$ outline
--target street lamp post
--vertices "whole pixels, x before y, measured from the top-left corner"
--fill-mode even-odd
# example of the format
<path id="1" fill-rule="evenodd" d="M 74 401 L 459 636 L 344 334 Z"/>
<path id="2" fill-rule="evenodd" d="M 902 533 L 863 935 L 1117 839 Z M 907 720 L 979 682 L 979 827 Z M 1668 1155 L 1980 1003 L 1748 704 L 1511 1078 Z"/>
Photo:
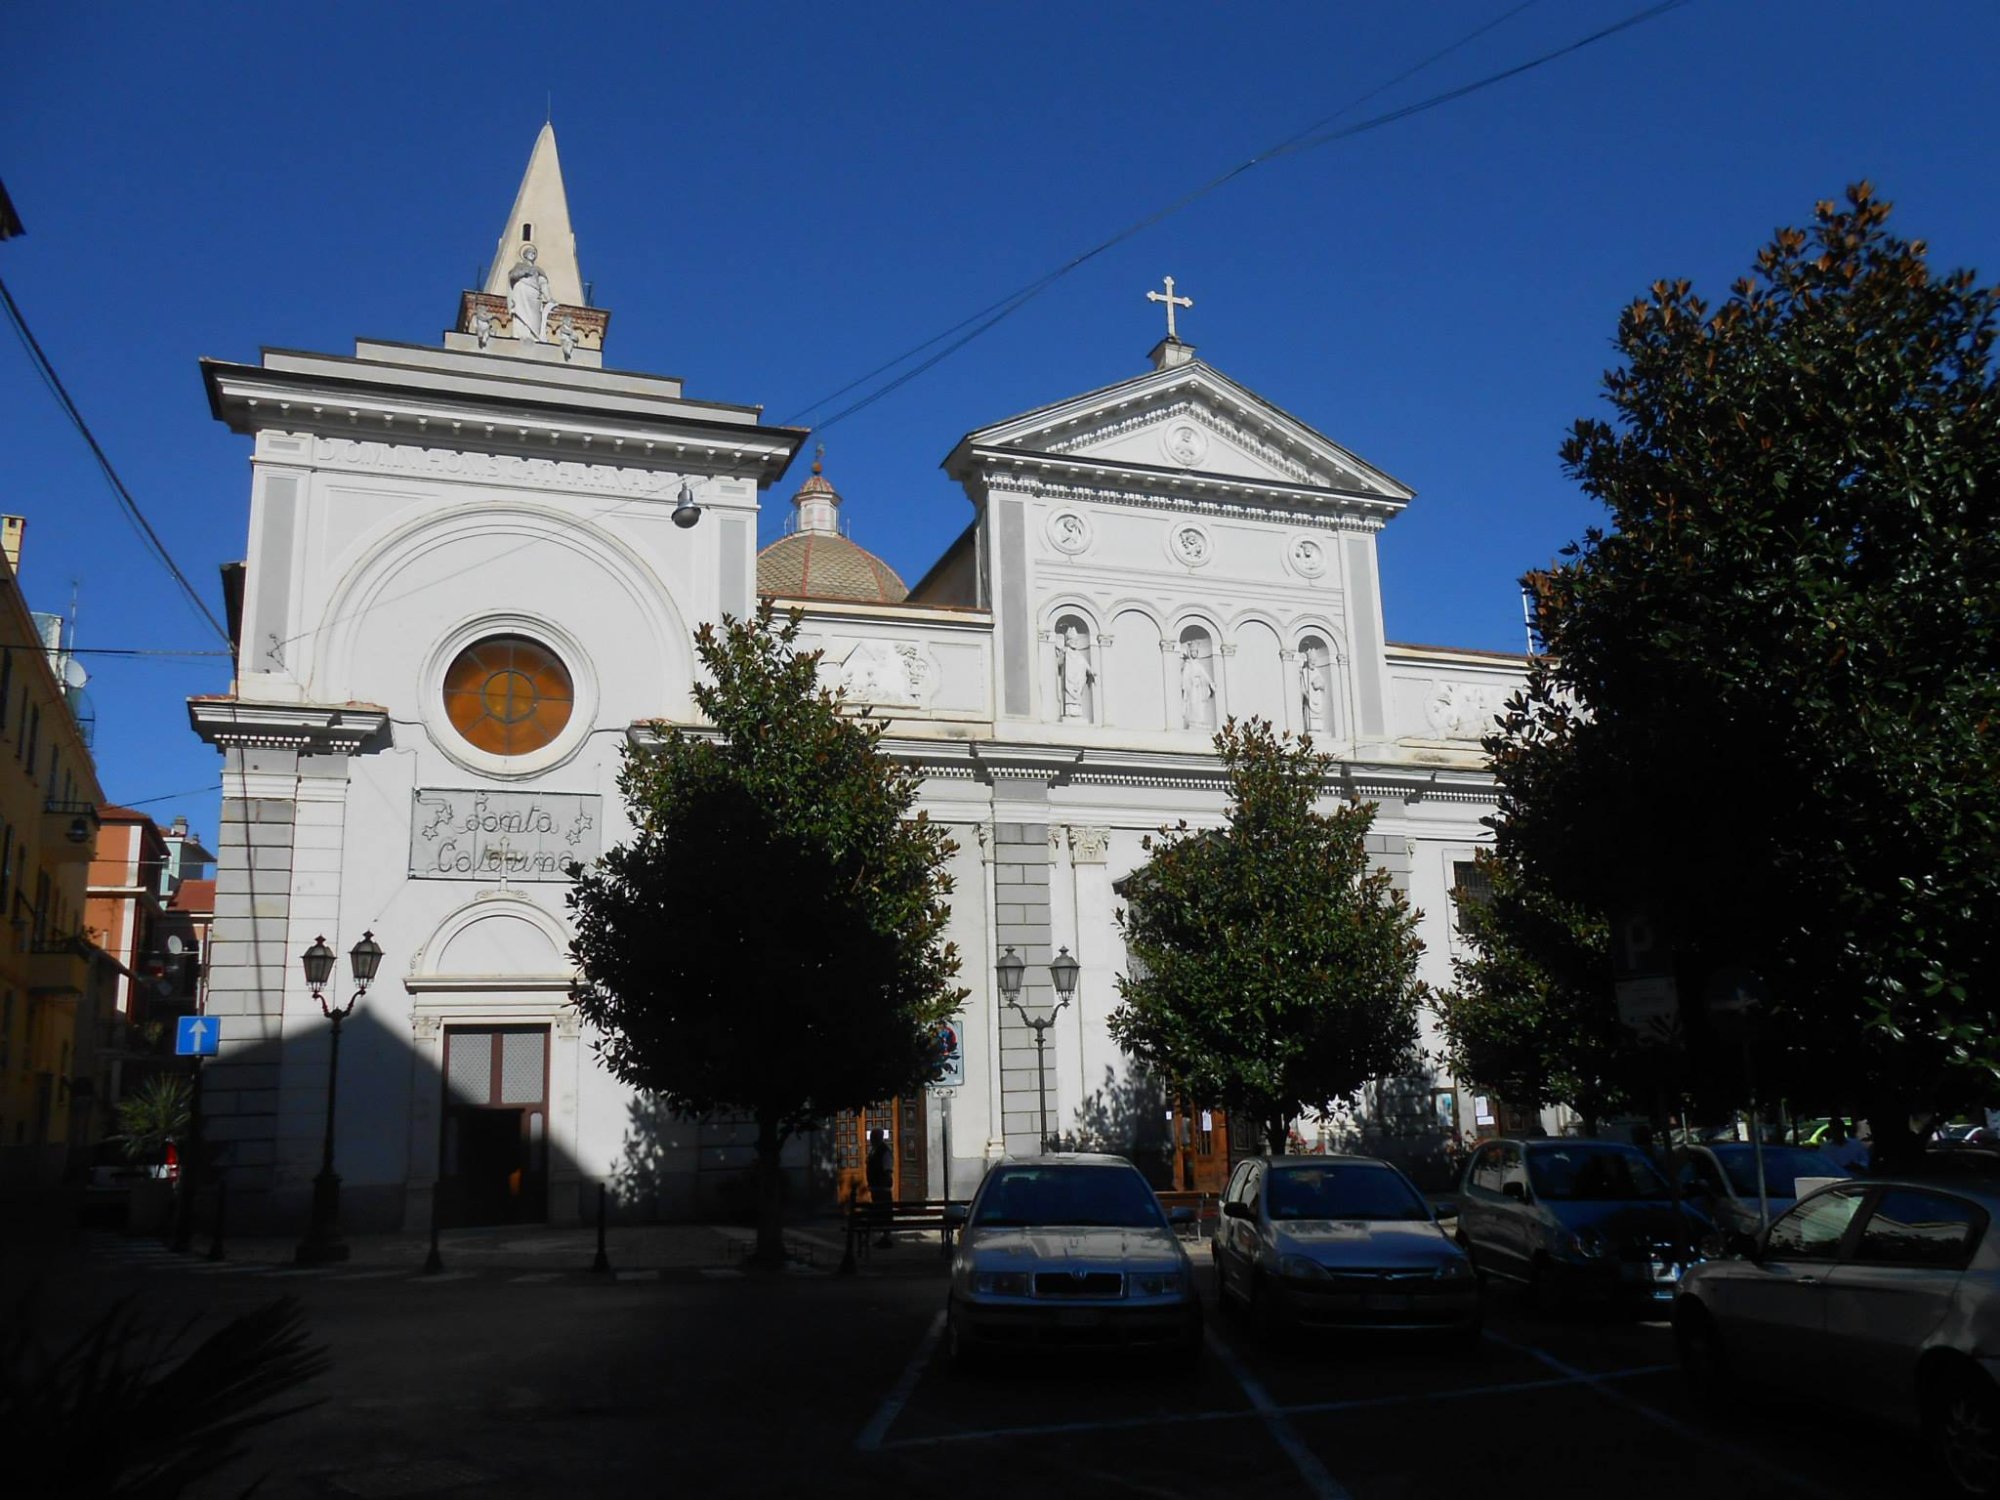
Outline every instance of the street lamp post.
<path id="1" fill-rule="evenodd" d="M 311 1216 L 307 1230 L 296 1251 L 296 1263 L 308 1265 L 345 1261 L 350 1252 L 339 1230 L 340 1177 L 333 1171 L 340 1028 L 376 975 L 384 952 L 368 931 L 349 953 L 356 990 L 343 1007 L 330 1005 L 323 993 L 335 964 L 335 954 L 321 935 L 301 958 L 309 988 L 331 1026 L 326 1114 L 321 1168 L 314 1180 Z"/>
<path id="2" fill-rule="evenodd" d="M 1008 946 L 996 966 L 1003 1001 L 1033 1030 L 1037 1057 L 1038 1107 L 1041 1151 L 1047 1152 L 1049 1140 L 1046 1087 L 1045 1037 L 1048 1029 L 1073 997 L 1080 966 L 1064 946 L 1048 967 L 1059 999 L 1047 1016 L 1034 1017 L 1020 1004 L 1020 989 L 1027 964 Z"/>

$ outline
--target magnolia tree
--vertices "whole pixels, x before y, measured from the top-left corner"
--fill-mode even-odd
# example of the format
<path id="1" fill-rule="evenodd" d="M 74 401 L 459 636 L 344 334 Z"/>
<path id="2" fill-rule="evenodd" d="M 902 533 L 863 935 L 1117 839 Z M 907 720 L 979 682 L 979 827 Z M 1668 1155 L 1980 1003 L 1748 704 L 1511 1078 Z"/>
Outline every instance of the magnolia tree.
<path id="1" fill-rule="evenodd" d="M 1214 741 L 1228 774 L 1231 806 L 1222 829 L 1193 831 L 1184 823 L 1145 842 L 1149 857 L 1124 886 L 1129 906 L 1118 915 L 1132 969 L 1118 980 L 1121 1002 L 1108 1023 L 1118 1044 L 1199 1100 L 1217 1102 L 1263 1127 L 1272 1152 L 1284 1152 L 1290 1122 L 1305 1112 L 1326 1113 L 1371 1080 L 1411 1072 L 1418 1065 L 1418 1012 L 1426 991 L 1417 978 L 1417 915 L 1367 854 L 1373 806 L 1318 810 L 1332 759 L 1256 720 L 1227 722 Z"/>
<path id="2" fill-rule="evenodd" d="M 945 939 L 951 841 L 913 807 L 919 776 L 878 753 L 883 726 L 847 710 L 839 694 L 818 686 L 818 653 L 797 652 L 798 615 L 779 623 L 767 603 L 754 620 L 702 626 L 695 639 L 702 672 L 693 693 L 703 727 L 661 726 L 658 745 L 626 751 L 618 782 L 636 831 L 591 869 L 579 869 L 569 899 L 576 922 L 577 1011 L 603 1034 L 598 1052 L 614 1077 L 657 1096 L 682 1118 L 724 1109 L 754 1119 L 759 1184 L 757 1262 L 782 1262 L 783 1149 L 790 1136 L 833 1115 L 920 1088 L 936 1074 L 938 1029 L 959 1010 L 966 992 L 953 983 L 960 958 Z"/>
<path id="3" fill-rule="evenodd" d="M 2000 398 L 1992 355 L 1997 294 L 1965 272 L 1935 273 L 1923 245 L 1888 233 L 1889 208 L 1865 184 L 1818 208 L 1810 229 L 1782 229 L 1719 305 L 1681 281 L 1659 281 L 1619 319 L 1620 366 L 1605 377 L 1614 420 L 1581 420 L 1562 450 L 1566 469 L 1608 514 L 1551 569 L 1530 576 L 1547 647 L 1490 748 L 1499 787 L 1496 857 L 1526 897 L 1498 937 L 1533 952 L 1532 924 L 1562 911 L 1599 923 L 1629 908 L 1656 912 L 1672 935 L 1695 1076 L 1725 1068 L 1737 1040 L 1704 1036 L 1703 991 L 1718 973 L 1754 971 L 1770 998 L 1751 1036 L 1760 1087 L 1814 1110 L 1859 1108 L 1873 1119 L 1882 1155 L 1910 1149 L 1906 1118 L 1990 1099 L 2000 1064 L 2000 590 Z M 1596 1025 L 1578 1043 L 1602 1045 Z"/>

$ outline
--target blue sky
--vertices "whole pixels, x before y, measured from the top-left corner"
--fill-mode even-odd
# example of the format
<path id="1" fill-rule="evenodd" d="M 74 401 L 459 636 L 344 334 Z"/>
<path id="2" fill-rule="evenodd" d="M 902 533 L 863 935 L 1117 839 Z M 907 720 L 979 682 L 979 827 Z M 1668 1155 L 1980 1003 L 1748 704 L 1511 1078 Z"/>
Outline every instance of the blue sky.
<path id="1" fill-rule="evenodd" d="M 348 352 L 356 335 L 432 343 L 488 257 L 551 97 L 584 272 L 612 316 L 611 364 L 684 376 L 690 396 L 764 405 L 771 420 L 803 418 L 832 390 L 1376 86 L 1519 3 L 724 6 L 296 3 L 274 6 L 13 5 L 0 25 L 10 81 L 0 101 L 0 170 L 29 233 L 0 247 L 0 271 L 132 490 L 219 614 L 216 566 L 243 555 L 248 445 L 208 418 L 196 358 L 252 359 L 266 345 Z M 1418 489 L 1381 543 L 1391 638 L 1518 650 L 1518 578 L 1597 518 L 1555 460 L 1567 424 L 1595 411 L 1618 309 L 1658 276 L 1687 276 L 1720 295 L 1773 229 L 1867 175 L 1898 205 L 1896 228 L 1929 241 L 1938 262 L 2000 272 L 1991 68 L 2000 51 L 2000 7 L 1984 3 L 1697 0 L 1525 76 L 1366 135 L 1268 163 L 1091 262 L 935 370 L 822 434 L 855 537 L 914 580 L 970 516 L 937 464 L 963 432 L 1138 372 L 1163 326 L 1143 293 L 1170 273 L 1196 301 L 1181 330 L 1210 362 Z M 75 585 L 83 647 L 210 647 L 213 641 L 141 546 L 12 338 L 0 338 L 0 508 L 29 516 L 23 584 L 36 608 L 65 608 Z M 107 795 L 215 829 L 217 793 L 218 759 L 187 730 L 184 696 L 228 686 L 221 661 L 93 661 L 100 766 Z M 1346 117 L 1357 120 L 1498 71 L 1627 16 L 1642 0 L 1541 0 Z M 804 464 L 766 498 L 765 538 L 775 535 Z"/>

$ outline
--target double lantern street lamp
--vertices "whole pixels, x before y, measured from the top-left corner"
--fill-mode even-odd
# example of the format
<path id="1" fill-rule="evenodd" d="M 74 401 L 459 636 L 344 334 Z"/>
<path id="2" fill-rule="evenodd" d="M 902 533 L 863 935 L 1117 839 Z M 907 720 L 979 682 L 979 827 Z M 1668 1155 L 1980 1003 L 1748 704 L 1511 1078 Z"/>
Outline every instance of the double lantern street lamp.
<path id="1" fill-rule="evenodd" d="M 1081 965 L 1063 948 L 1047 966 L 1058 997 L 1057 1002 L 1045 1016 L 1033 1016 L 1020 1004 L 1020 993 L 1027 964 L 1009 945 L 995 965 L 1004 1003 L 1013 1009 L 1034 1032 L 1037 1062 L 1037 1076 L 1041 1150 L 1046 1152 L 1050 1141 L 1046 1089 L 1045 1035 L 1057 1016 L 1073 998 Z"/>
<path id="2" fill-rule="evenodd" d="M 314 1179 L 311 1216 L 307 1230 L 296 1251 L 296 1263 L 308 1265 L 344 1261 L 350 1252 L 338 1229 L 340 1179 L 333 1169 L 340 1027 L 376 976 L 384 952 L 367 931 L 349 954 L 356 990 L 343 1007 L 328 1003 L 324 991 L 333 971 L 337 957 L 321 935 L 301 957 L 307 984 L 331 1027 L 326 1111 L 321 1170 Z"/>

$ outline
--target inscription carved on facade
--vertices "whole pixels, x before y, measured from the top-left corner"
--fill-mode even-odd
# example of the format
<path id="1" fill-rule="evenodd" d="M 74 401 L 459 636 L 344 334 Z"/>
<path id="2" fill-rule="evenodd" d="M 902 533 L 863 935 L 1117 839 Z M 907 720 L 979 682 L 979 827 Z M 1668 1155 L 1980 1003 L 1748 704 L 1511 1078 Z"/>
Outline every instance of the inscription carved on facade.
<path id="1" fill-rule="evenodd" d="M 572 861 L 588 864 L 599 858 L 602 841 L 601 796 L 590 794 L 418 788 L 414 793 L 410 837 L 409 874 L 419 879 L 470 879 L 503 878 L 520 881 L 566 881 L 566 866 Z"/>

